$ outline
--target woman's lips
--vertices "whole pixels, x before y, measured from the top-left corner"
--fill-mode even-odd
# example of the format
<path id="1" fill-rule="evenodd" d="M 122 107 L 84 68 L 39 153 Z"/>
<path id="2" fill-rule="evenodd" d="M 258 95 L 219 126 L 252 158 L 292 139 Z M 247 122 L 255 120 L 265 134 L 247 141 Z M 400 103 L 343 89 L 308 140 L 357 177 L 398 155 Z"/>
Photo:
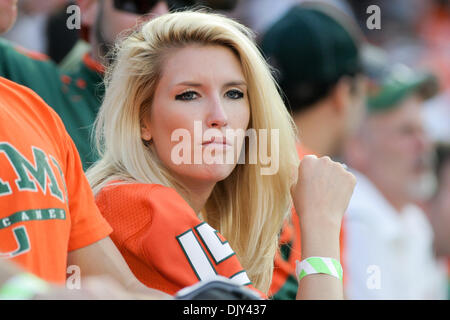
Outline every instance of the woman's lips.
<path id="1" fill-rule="evenodd" d="M 225 145 L 231 146 L 228 142 L 226 138 L 224 137 L 214 137 L 214 135 L 211 139 L 203 142 L 202 145 L 208 145 L 212 144 Z"/>

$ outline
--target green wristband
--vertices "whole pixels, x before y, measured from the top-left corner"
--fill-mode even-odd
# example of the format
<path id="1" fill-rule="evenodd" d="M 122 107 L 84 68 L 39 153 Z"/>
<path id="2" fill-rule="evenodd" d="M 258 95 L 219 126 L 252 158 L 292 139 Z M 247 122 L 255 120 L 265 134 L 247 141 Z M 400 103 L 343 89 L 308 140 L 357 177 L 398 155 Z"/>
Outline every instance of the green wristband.
<path id="1" fill-rule="evenodd" d="M 0 289 L 0 300 L 25 300 L 33 298 L 37 294 L 41 294 L 46 292 L 50 289 L 47 283 L 41 279 L 29 273 L 22 273 L 13 277 L 6 282 Z"/>
<path id="2" fill-rule="evenodd" d="M 309 257 L 300 262 L 297 259 L 296 264 L 296 272 L 298 280 L 299 281 L 304 277 L 311 274 L 326 274 L 331 275 L 341 280 L 342 280 L 343 276 L 343 270 L 341 264 L 336 259 L 325 257 Z"/>

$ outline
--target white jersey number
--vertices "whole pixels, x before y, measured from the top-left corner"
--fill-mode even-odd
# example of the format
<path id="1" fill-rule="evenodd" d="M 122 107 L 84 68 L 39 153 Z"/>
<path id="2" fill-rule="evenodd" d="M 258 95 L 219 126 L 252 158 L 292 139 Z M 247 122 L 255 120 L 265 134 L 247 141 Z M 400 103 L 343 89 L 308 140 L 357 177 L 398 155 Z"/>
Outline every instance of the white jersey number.
<path id="1" fill-rule="evenodd" d="M 204 222 L 176 237 L 197 277 L 201 281 L 211 279 L 217 275 L 214 265 L 217 265 L 236 254 L 232 249 L 227 241 L 222 241 L 217 234 L 218 232 L 205 222 Z M 247 285 L 251 282 L 243 269 L 242 271 L 237 273 L 230 278 L 240 285 Z M 195 230 L 212 258 L 213 262 L 211 261 L 201 245 L 194 232 L 193 229 Z"/>

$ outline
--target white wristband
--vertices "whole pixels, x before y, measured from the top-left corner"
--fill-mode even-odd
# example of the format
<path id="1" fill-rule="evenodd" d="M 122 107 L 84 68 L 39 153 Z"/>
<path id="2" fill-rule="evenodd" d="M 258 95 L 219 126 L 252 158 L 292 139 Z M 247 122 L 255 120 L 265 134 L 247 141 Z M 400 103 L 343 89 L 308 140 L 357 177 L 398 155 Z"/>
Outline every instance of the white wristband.
<path id="1" fill-rule="evenodd" d="M 325 257 L 310 257 L 305 259 L 300 262 L 297 259 L 296 264 L 296 273 L 298 281 L 307 275 L 314 274 L 319 274 L 319 273 L 331 275 L 341 280 L 342 280 L 343 276 L 343 272 L 341 264 L 336 259 Z"/>

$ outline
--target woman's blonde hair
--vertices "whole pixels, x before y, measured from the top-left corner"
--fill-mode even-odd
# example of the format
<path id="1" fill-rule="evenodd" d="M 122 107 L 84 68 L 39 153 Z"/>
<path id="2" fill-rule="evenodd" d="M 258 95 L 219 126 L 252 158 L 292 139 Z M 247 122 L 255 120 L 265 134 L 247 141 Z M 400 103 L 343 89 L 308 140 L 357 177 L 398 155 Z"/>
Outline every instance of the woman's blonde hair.
<path id="1" fill-rule="evenodd" d="M 267 294 L 271 282 L 274 258 L 283 221 L 291 210 L 290 187 L 297 180 L 296 171 L 298 160 L 295 144 L 295 126 L 283 103 L 271 74 L 269 67 L 253 42 L 253 34 L 244 26 L 222 15 L 196 11 L 186 11 L 167 14 L 151 20 L 117 45 L 115 62 L 107 69 L 105 81 L 106 87 L 105 97 L 97 118 L 95 131 L 97 148 L 101 158 L 88 170 L 87 175 L 95 194 L 111 181 L 118 180 L 126 182 L 157 183 L 183 191 L 184 186 L 174 179 L 158 158 L 153 147 L 145 145 L 141 138 L 141 120 L 151 107 L 153 95 L 162 71 L 161 67 L 169 52 L 190 45 L 220 45 L 231 49 L 239 58 L 247 84 L 250 109 L 249 129 L 279 129 L 279 164 L 278 172 L 273 175 L 261 175 L 262 164 L 238 164 L 226 179 L 217 183 L 202 213 L 204 220 L 221 233 L 228 240 L 255 287 Z"/>

